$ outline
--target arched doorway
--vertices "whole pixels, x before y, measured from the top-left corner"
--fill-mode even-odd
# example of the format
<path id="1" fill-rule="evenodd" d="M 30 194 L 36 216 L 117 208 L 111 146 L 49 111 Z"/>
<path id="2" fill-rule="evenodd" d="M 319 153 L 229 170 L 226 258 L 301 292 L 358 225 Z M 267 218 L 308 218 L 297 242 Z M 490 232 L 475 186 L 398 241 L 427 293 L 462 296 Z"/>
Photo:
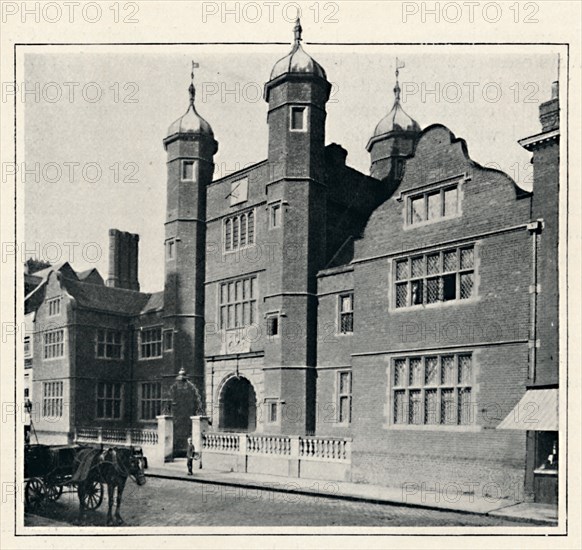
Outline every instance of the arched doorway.
<path id="1" fill-rule="evenodd" d="M 192 432 L 192 425 L 191 416 L 196 415 L 205 415 L 201 396 L 197 388 L 188 378 L 183 367 L 181 368 L 174 382 L 168 389 L 166 396 L 167 401 L 164 412 L 173 415 L 173 433 L 174 455 L 176 457 L 186 455 L 187 445 L 187 438 L 191 436 Z"/>
<path id="2" fill-rule="evenodd" d="M 220 429 L 228 431 L 238 431 L 251 432 L 255 430 L 256 426 L 256 395 L 253 387 L 249 380 L 243 377 L 232 377 L 225 383 L 220 395 L 220 412 L 219 425 Z"/>

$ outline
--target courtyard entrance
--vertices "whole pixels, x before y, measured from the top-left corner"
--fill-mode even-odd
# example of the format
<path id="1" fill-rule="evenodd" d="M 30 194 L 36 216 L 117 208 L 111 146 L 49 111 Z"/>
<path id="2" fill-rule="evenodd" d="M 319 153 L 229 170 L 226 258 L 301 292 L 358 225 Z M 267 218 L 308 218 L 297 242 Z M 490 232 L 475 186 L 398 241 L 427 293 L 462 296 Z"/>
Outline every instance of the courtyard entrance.
<path id="1" fill-rule="evenodd" d="M 256 395 L 253 387 L 249 380 L 243 377 L 231 377 L 225 384 L 221 392 L 220 399 L 220 409 L 219 428 L 226 431 L 247 432 L 253 432 L 256 427 Z"/>

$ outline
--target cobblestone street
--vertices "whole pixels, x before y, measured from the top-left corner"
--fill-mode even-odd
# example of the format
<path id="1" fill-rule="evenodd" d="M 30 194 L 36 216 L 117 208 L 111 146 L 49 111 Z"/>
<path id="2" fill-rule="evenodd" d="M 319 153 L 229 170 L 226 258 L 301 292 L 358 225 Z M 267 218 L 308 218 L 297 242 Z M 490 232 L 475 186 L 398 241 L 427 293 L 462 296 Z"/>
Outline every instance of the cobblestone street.
<path id="1" fill-rule="evenodd" d="M 333 498 L 311 496 L 257 489 L 164 479 L 149 478 L 146 485 L 139 487 L 130 482 L 126 487 L 121 512 L 127 526 L 377 526 L 381 527 L 420 526 L 531 526 L 527 521 L 522 523 L 487 516 L 391 505 L 351 501 Z M 67 524 L 76 524 L 79 504 L 75 493 L 63 494 L 59 502 L 47 504 L 32 517 L 25 517 L 25 525 L 52 525 L 56 521 Z M 97 511 L 89 512 L 83 525 L 104 526 L 106 522 L 107 496 Z M 330 486 L 321 488 L 322 494 L 329 494 L 334 489 Z"/>

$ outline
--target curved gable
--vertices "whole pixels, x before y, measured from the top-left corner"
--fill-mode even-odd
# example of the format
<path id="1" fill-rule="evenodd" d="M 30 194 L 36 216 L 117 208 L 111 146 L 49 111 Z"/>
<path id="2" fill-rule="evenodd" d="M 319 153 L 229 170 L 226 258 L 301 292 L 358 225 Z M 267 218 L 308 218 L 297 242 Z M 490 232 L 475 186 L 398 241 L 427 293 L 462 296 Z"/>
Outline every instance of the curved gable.
<path id="1" fill-rule="evenodd" d="M 421 133 L 416 144 L 414 156 L 407 161 L 402 181 L 391 197 L 376 209 L 367 223 L 363 238 L 356 242 L 355 261 L 383 254 L 427 246 L 458 238 L 523 222 L 529 220 L 529 201 L 518 200 L 524 195 L 511 177 L 501 171 L 483 167 L 470 158 L 466 142 L 458 138 L 447 128 L 439 123 L 428 127 Z M 412 223 L 412 201 L 423 196 L 428 209 L 428 195 L 453 188 L 457 190 L 456 213 Z M 445 209 L 444 195 L 440 199 L 443 204 L 435 207 Z M 447 201 L 453 202 L 452 198 L 447 197 Z M 425 210 L 425 219 L 429 214 Z"/>

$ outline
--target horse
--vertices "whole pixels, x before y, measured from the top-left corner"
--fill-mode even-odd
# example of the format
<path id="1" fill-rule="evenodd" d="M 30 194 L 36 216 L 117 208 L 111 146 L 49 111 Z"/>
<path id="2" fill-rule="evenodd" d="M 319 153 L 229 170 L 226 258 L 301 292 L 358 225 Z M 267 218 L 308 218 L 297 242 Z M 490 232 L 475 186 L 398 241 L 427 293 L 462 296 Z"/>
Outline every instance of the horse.
<path id="1" fill-rule="evenodd" d="M 108 526 L 125 524 L 120 514 L 120 509 L 124 488 L 129 476 L 140 486 L 146 483 L 144 472 L 144 458 L 135 453 L 134 448 L 120 447 L 102 449 L 81 449 L 76 456 L 79 464 L 77 471 L 82 473 L 77 474 L 79 505 L 79 519 L 81 523 L 85 512 L 84 499 L 91 491 L 95 482 L 107 485 L 108 493 L 108 505 L 107 522 Z M 115 494 L 117 488 L 116 508 L 114 516 L 112 513 Z"/>

